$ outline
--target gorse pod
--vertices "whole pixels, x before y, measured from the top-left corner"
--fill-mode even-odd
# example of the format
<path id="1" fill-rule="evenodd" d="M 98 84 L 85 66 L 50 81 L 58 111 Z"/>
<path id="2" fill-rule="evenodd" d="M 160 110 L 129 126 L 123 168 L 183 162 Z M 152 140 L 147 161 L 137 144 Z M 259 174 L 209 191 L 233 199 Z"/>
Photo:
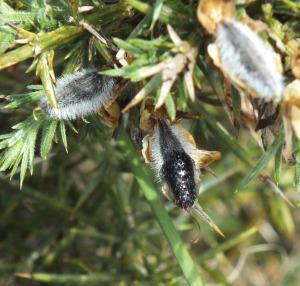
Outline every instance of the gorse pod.
<path id="1" fill-rule="evenodd" d="M 284 80 L 282 74 L 282 66 L 279 55 L 275 53 L 271 46 L 266 43 L 252 30 L 246 25 L 241 22 L 234 19 L 235 15 L 235 4 L 233 0 L 200 0 L 198 6 L 197 15 L 200 23 L 208 32 L 215 35 L 216 41 L 208 46 L 208 53 L 213 60 L 215 65 L 220 68 L 224 75 L 240 90 L 254 97 L 262 99 L 266 102 L 272 102 L 277 103 L 282 99 L 284 88 Z"/>
<path id="2" fill-rule="evenodd" d="M 55 89 L 55 94 L 58 104 L 58 108 L 52 108 L 49 103 L 45 94 L 41 99 L 40 106 L 52 119 L 63 119 L 70 120 L 74 119 L 95 113 L 101 109 L 106 107 L 115 100 L 114 89 L 116 83 L 116 79 L 98 74 L 97 69 L 82 69 L 82 70 L 69 74 L 58 79 Z"/>
<path id="3" fill-rule="evenodd" d="M 191 151 L 193 154 L 193 150 L 188 142 L 184 142 L 184 137 L 179 134 L 180 130 L 173 126 L 168 125 L 165 120 L 159 119 L 153 134 L 151 142 L 151 150 L 152 160 L 154 164 L 154 168 L 164 184 L 165 183 L 173 195 L 175 204 L 179 207 L 184 209 L 188 209 L 193 206 L 197 196 L 196 191 L 196 186 L 199 182 L 199 178 L 201 173 L 199 169 L 196 168 L 195 163 L 191 156 Z"/>
<path id="4" fill-rule="evenodd" d="M 201 169 L 207 167 L 212 161 L 220 159 L 220 153 L 213 151 L 205 151 L 197 149 L 192 135 L 178 124 L 171 125 L 165 119 L 158 119 L 151 136 L 145 137 L 143 154 L 147 163 L 151 164 L 159 180 L 162 184 L 162 190 L 165 195 L 175 203 L 175 205 L 204 220 L 216 231 L 223 236 L 220 230 L 197 203 L 198 190 L 200 181 Z"/>
<path id="5" fill-rule="evenodd" d="M 271 101 L 278 103 L 282 97 L 284 89 L 284 82 L 283 77 L 280 72 L 279 58 L 272 48 L 265 43 L 260 37 L 243 23 L 233 20 L 226 19 L 221 22 L 216 32 L 216 41 L 215 45 L 217 48 L 218 65 L 226 76 L 239 88 L 248 93 L 254 97 L 262 98 L 266 103 Z M 210 50 L 210 54 L 214 57 L 214 53 Z"/>

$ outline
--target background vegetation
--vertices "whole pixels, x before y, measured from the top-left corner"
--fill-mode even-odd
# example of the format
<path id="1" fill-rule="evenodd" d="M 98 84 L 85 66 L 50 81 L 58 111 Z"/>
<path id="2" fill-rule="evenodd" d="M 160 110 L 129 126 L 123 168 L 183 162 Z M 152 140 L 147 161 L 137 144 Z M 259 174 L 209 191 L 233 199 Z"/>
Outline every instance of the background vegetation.
<path id="1" fill-rule="evenodd" d="M 277 184 L 295 205 L 300 191 L 298 142 L 294 142 L 296 166 L 288 166 L 281 159 L 283 135 L 279 136 L 267 152 L 263 152 L 249 131 L 239 121 L 238 93 L 234 115 L 237 125 L 233 126 L 224 109 L 224 97 L 221 76 L 213 66 L 206 52 L 206 45 L 213 40 L 201 27 L 196 18 L 197 1 L 102 1 L 0 0 L 0 131 L 1 164 L 0 185 L 0 285 L 43 285 L 47 283 L 58 285 L 299 285 L 300 275 L 299 210 L 288 205 L 277 193 Z M 158 79 L 143 80 L 140 68 L 161 62 L 177 52 L 166 30 L 167 22 L 188 43 L 199 48 L 194 75 L 197 100 L 193 103 L 189 100 L 182 76 L 178 77 L 166 104 L 169 115 L 174 118 L 176 109 L 190 111 L 200 116 L 200 120 L 190 120 L 183 123 L 193 132 L 199 148 L 222 151 L 222 159 L 211 166 L 216 176 L 207 173 L 203 178 L 199 202 L 225 233 L 226 239 L 221 238 L 204 223 L 193 220 L 190 216 L 162 198 L 153 175 L 142 161 L 126 131 L 128 126 L 137 127 L 139 108 L 135 107 L 123 117 L 119 128 L 113 132 L 96 116 L 88 117 L 86 121 L 66 122 L 49 121 L 41 110 L 36 109 L 41 94 L 45 91 L 49 97 L 53 96 L 52 77 L 54 71 L 57 77 L 82 67 L 95 66 L 102 70 L 111 69 L 115 58 L 114 47 L 124 48 L 135 60 L 129 68 L 112 72 L 133 80 L 118 101 L 123 108 L 133 96 L 148 83 L 147 93 L 155 97 L 161 83 Z M 264 20 L 276 35 L 289 47 L 294 47 L 300 39 L 300 2 L 287 0 L 255 1 L 238 1 L 238 14 L 246 13 L 253 18 Z M 109 41 L 107 45 L 100 40 L 103 36 Z M 101 36 L 95 38 L 94 28 Z"/>

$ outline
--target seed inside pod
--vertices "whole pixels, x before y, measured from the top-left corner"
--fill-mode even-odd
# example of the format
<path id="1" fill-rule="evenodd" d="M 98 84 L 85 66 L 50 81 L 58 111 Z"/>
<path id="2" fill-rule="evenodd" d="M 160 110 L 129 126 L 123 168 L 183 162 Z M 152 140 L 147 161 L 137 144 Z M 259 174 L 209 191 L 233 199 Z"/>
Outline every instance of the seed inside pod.
<path id="1" fill-rule="evenodd" d="M 220 63 L 220 67 L 226 76 L 235 84 L 253 96 L 262 98 L 267 102 L 271 101 L 278 102 L 281 100 L 284 88 L 283 77 L 278 70 L 277 54 L 255 33 L 244 24 L 233 20 L 224 20 L 218 27 L 216 35 L 216 45 L 218 49 L 218 55 Z"/>
<path id="2" fill-rule="evenodd" d="M 199 172 L 196 168 L 193 160 L 185 150 L 173 129 L 174 127 L 170 126 L 166 121 L 159 119 L 151 141 L 151 154 L 155 169 L 162 182 L 167 184 L 168 189 L 172 192 L 174 202 L 179 208 L 188 209 L 192 207 L 196 199 L 196 180 L 199 181 Z"/>
<path id="3" fill-rule="evenodd" d="M 66 119 L 70 120 L 95 113 L 100 109 L 103 108 L 114 99 L 113 89 L 116 83 L 116 79 L 109 77 L 99 75 L 96 69 L 84 69 L 65 76 L 58 79 L 55 89 L 55 94 L 58 104 L 58 108 L 55 109 L 50 106 L 46 94 L 41 98 L 40 105 L 42 109 L 46 111 L 51 118 L 58 119 Z"/>

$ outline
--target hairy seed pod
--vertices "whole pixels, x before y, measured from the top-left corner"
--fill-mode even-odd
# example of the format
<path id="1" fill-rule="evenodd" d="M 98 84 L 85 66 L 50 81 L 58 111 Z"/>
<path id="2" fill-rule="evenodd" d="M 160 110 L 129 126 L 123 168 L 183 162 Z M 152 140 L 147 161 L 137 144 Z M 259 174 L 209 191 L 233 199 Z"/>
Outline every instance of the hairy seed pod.
<path id="1" fill-rule="evenodd" d="M 58 108 L 52 108 L 49 103 L 45 94 L 41 99 L 40 104 L 42 109 L 46 111 L 51 118 L 58 119 L 66 119 L 70 120 L 95 113 L 100 109 L 104 107 L 110 103 L 114 97 L 113 90 L 116 83 L 116 79 L 109 77 L 99 75 L 96 69 L 82 69 L 82 70 L 69 74 L 58 79 L 55 89 L 55 94 L 58 104 Z"/>
<path id="2" fill-rule="evenodd" d="M 210 225 L 214 230 L 224 237 L 224 234 L 214 222 L 196 202 L 197 198 L 197 191 L 200 181 L 201 169 L 206 167 L 214 161 L 220 159 L 220 153 L 216 151 L 208 151 L 197 149 L 194 139 L 190 133 L 178 124 L 171 125 L 163 119 L 158 119 L 151 135 L 147 135 L 143 140 L 143 148 L 142 153 L 146 163 L 150 163 L 155 171 L 162 184 L 162 191 L 168 199 L 172 199 L 176 206 L 185 210 L 196 218 L 200 218 Z"/>
<path id="3" fill-rule="evenodd" d="M 168 188 L 172 193 L 174 199 L 174 203 L 179 207 L 187 210 L 191 208 L 194 204 L 197 196 L 196 189 L 197 182 L 199 181 L 200 171 L 196 169 L 194 160 L 190 157 L 188 143 L 178 132 L 174 126 L 170 125 L 165 120 L 159 119 L 151 141 L 151 154 L 154 167 L 161 181 L 166 184 Z"/>
<path id="4" fill-rule="evenodd" d="M 216 45 L 218 49 L 218 54 L 220 63 L 220 67 L 226 76 L 239 87 L 251 94 L 252 96 L 261 98 L 268 102 L 273 101 L 277 103 L 281 100 L 284 88 L 284 84 L 283 77 L 279 71 L 278 64 L 278 59 L 276 53 L 254 32 L 244 24 L 240 22 L 232 20 L 223 20 L 219 26 L 216 33 Z"/>

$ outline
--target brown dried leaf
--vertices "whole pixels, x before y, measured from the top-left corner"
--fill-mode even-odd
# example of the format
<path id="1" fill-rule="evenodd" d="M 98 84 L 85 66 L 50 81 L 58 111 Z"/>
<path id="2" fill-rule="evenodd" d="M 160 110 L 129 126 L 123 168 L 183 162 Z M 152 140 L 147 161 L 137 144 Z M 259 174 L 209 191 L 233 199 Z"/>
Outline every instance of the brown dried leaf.
<path id="1" fill-rule="evenodd" d="M 230 0 L 201 0 L 199 3 L 197 11 L 198 20 L 207 31 L 212 34 L 216 31 L 217 28 L 219 23 L 223 20 L 227 18 L 233 18 L 235 13 L 235 6 L 234 1 Z"/>

